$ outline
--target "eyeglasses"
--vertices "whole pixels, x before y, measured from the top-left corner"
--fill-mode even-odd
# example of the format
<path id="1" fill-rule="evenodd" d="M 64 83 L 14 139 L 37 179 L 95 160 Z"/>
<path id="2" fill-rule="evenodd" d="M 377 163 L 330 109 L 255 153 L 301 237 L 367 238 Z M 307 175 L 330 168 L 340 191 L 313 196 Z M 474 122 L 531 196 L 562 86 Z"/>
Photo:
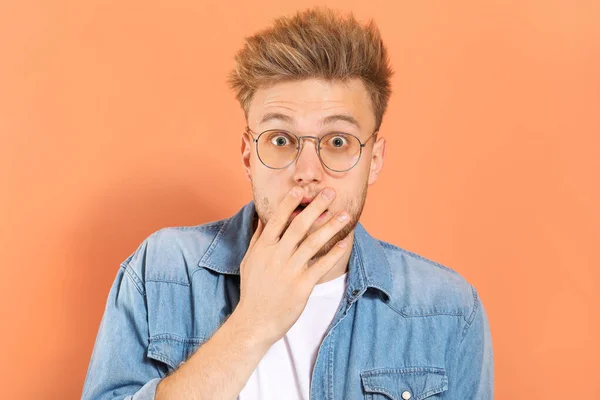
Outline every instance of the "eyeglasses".
<path id="1" fill-rule="evenodd" d="M 263 165 L 271 169 L 284 169 L 293 163 L 297 158 L 301 150 L 303 139 L 314 139 L 317 153 L 322 164 L 327 168 L 335 172 L 344 172 L 353 168 L 360 159 L 363 147 L 376 135 L 378 131 L 373 132 L 363 144 L 359 138 L 351 134 L 336 132 L 329 133 L 321 137 L 309 136 L 298 136 L 289 131 L 278 129 L 267 130 L 261 133 L 255 138 L 255 133 L 246 126 L 246 131 L 252 138 L 256 146 L 258 156 Z"/>

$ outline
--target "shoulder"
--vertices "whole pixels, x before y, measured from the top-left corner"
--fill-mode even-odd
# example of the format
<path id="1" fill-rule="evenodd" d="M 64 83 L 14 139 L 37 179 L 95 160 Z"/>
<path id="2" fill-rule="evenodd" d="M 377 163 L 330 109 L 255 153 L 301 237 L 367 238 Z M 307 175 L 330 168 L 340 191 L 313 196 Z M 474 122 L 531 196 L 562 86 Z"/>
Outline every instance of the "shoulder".
<path id="1" fill-rule="evenodd" d="M 409 317 L 422 317 L 440 315 L 459 316 L 464 318 L 465 322 L 470 323 L 478 306 L 479 301 L 476 289 L 463 277 L 456 271 L 439 263 L 426 258 L 420 255 L 383 241 L 378 241 L 389 263 L 392 276 L 394 296 L 396 300 L 392 302 L 391 306 L 396 308 L 403 315 Z"/>
<path id="2" fill-rule="evenodd" d="M 138 247 L 121 265 L 129 277 L 135 281 L 137 286 L 144 287 L 147 282 L 166 282 L 184 285 L 189 285 L 191 273 L 198 268 L 198 263 L 228 220 L 224 219 L 195 226 L 188 226 L 166 227 L 156 231 L 148 236 Z"/>

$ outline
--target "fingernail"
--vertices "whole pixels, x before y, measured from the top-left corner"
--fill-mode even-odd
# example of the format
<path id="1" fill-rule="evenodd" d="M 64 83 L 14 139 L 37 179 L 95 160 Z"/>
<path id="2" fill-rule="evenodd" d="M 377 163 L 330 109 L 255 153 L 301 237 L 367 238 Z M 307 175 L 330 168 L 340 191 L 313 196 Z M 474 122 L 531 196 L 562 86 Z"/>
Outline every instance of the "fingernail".
<path id="1" fill-rule="evenodd" d="M 347 220 L 348 218 L 348 214 L 344 213 L 339 213 L 341 214 L 338 214 L 336 218 L 337 218 L 338 221 L 343 222 Z"/>
<path id="2" fill-rule="evenodd" d="M 322 193 L 323 197 L 329 200 L 331 200 L 335 194 L 335 193 L 332 189 L 328 188 L 325 188 Z"/>
<path id="3" fill-rule="evenodd" d="M 347 247 L 347 243 L 343 240 L 337 243 L 337 245 L 338 247 L 345 248 Z"/>
<path id="4" fill-rule="evenodd" d="M 302 190 L 301 188 L 296 186 L 296 187 L 293 188 L 291 192 L 294 197 L 300 197 L 302 194 Z"/>

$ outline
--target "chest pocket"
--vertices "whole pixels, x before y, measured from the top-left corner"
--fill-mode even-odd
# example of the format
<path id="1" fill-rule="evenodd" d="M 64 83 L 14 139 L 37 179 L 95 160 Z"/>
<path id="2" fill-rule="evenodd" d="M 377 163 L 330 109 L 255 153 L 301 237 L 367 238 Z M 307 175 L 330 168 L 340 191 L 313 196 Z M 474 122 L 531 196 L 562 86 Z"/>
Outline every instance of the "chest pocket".
<path id="1" fill-rule="evenodd" d="M 158 335 L 150 339 L 148 350 L 148 357 L 157 361 L 163 364 L 167 367 L 165 371 L 167 373 L 171 373 L 189 358 L 205 341 L 205 340 L 198 338 L 182 338 L 171 335 Z"/>
<path id="2" fill-rule="evenodd" d="M 366 400 L 420 400 L 429 398 L 433 399 L 439 397 L 435 395 L 446 391 L 448 387 L 448 378 L 443 368 L 425 367 L 411 367 L 399 369 L 375 369 L 361 372 L 361 378 Z"/>

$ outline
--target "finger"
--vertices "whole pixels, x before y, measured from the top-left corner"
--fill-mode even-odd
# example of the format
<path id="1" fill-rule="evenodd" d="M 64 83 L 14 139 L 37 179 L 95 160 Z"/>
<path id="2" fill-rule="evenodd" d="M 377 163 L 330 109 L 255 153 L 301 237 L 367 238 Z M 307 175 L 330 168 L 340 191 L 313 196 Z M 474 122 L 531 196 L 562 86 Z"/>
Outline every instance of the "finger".
<path id="1" fill-rule="evenodd" d="M 283 231 L 288 222 L 291 215 L 296 208 L 302 202 L 303 190 L 299 187 L 295 187 L 289 191 L 277 207 L 274 214 L 269 219 L 269 220 L 265 226 L 261 237 L 261 241 L 265 241 L 266 243 L 273 244 L 278 242 Z"/>
<path id="2" fill-rule="evenodd" d="M 347 239 L 344 239 L 336 244 L 327 254 L 322 257 L 315 263 L 303 271 L 303 278 L 313 287 L 328 273 L 343 256 L 348 246 Z"/>
<path id="3" fill-rule="evenodd" d="M 337 194 L 335 192 L 332 188 L 324 188 L 302 212 L 295 217 L 284 235 L 281 239 L 279 250 L 288 254 L 291 254 L 298 245 L 305 237 L 307 233 L 316 220 L 329 206 Z"/>
<path id="4" fill-rule="evenodd" d="M 343 211 L 337 214 L 317 230 L 304 239 L 290 258 L 290 265 L 297 267 L 304 265 L 336 234 L 349 222 L 349 216 L 347 212 Z"/>

